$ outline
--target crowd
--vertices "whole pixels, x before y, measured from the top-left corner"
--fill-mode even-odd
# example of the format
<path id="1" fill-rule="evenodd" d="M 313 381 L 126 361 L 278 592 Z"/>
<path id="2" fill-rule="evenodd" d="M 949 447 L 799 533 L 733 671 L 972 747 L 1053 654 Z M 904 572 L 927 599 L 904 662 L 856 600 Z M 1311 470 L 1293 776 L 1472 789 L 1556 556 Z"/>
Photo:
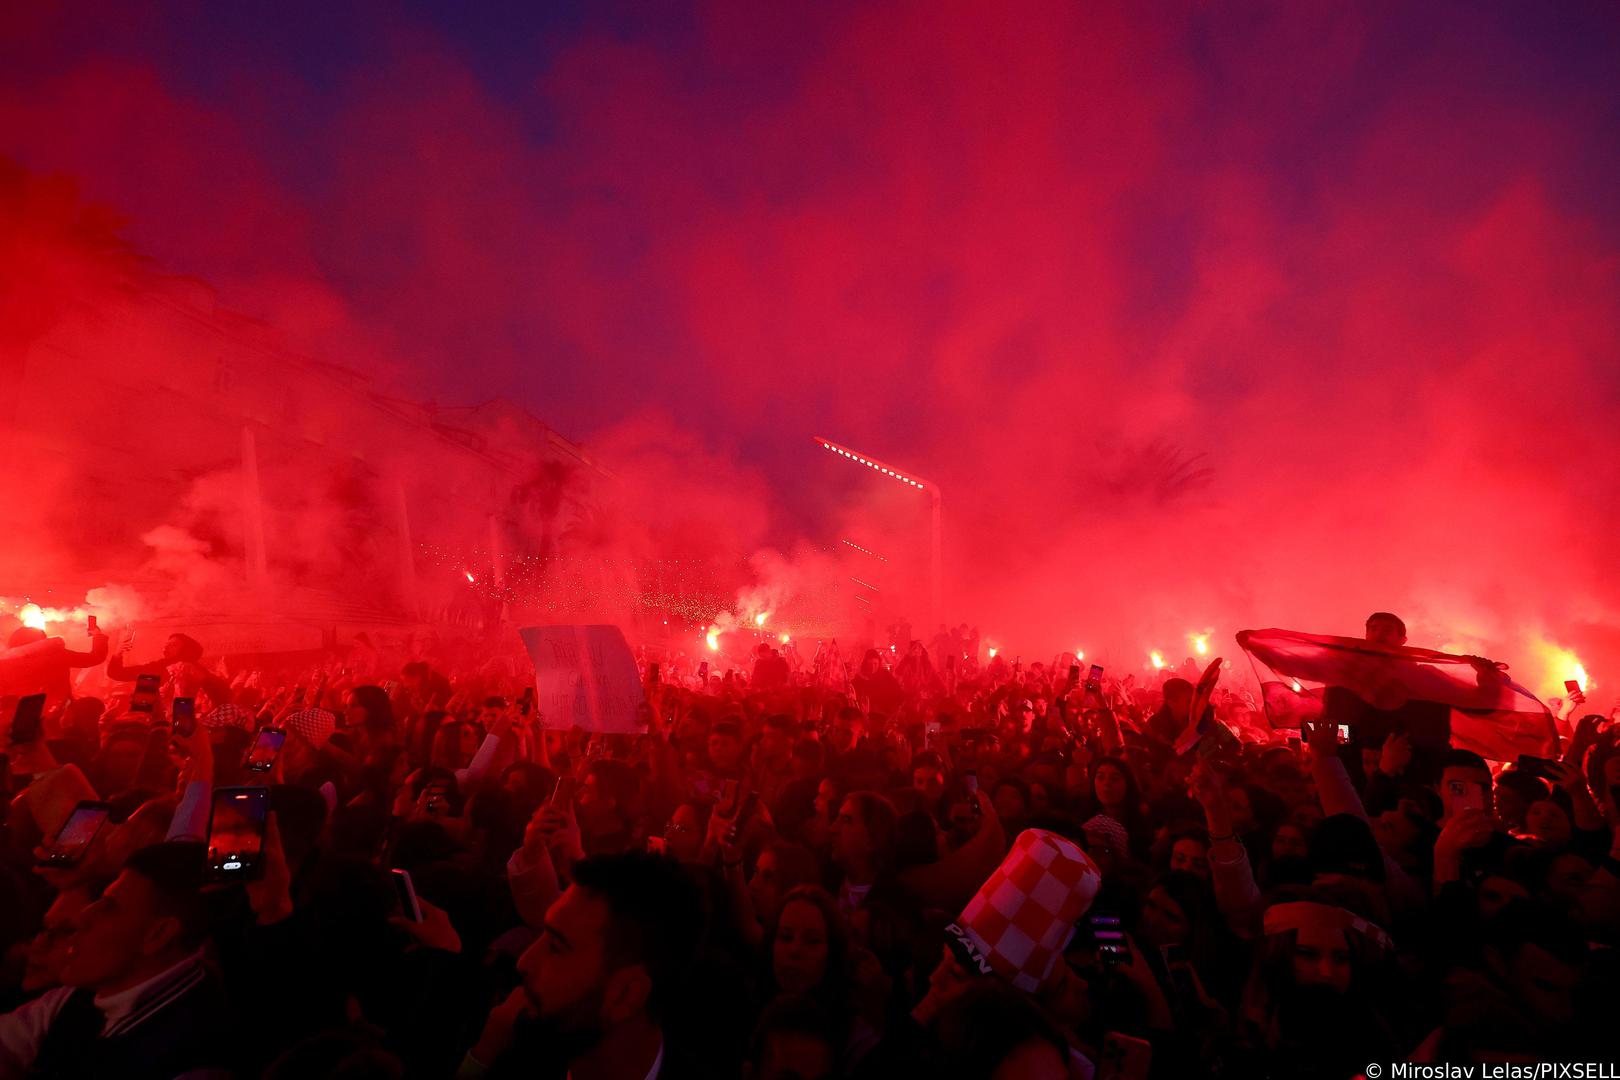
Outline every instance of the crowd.
<path id="1" fill-rule="evenodd" d="M 985 658 L 964 631 L 802 663 L 765 646 L 745 666 L 648 657 L 644 735 L 549 730 L 529 702 L 534 673 L 509 647 L 388 662 L 365 641 L 306 670 L 229 670 L 182 634 L 145 662 L 100 640 L 61 664 L 95 668 L 111 691 L 55 690 L 36 725 L 16 697 L 0 701 L 7 790 L 0 883 L 0 1077 L 755 1077 L 1356 1077 L 1369 1063 L 1610 1060 L 1620 931 L 1620 731 L 1575 694 L 1559 708 L 1566 736 L 1558 759 L 1492 763 L 1455 748 L 1425 760 L 1398 721 L 1361 707 L 1342 736 L 1332 709 L 1304 732 L 1272 728 L 1251 697 L 1218 688 L 1199 718 L 1193 681 L 1170 675 L 1143 684 L 1057 665 Z M 222 822 L 221 799 L 262 788 L 269 814 Z M 38 647 L 38 632 L 18 631 L 12 648 Z M 1381 614 L 1367 634 L 1394 632 Z"/>

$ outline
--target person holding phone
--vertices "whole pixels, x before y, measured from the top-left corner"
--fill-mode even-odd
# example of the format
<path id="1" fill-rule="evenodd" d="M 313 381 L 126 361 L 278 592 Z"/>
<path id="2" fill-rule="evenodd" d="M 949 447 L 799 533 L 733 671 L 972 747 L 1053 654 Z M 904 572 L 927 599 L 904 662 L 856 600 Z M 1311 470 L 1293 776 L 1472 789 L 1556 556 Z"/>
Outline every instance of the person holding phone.
<path id="1" fill-rule="evenodd" d="M 1437 787 L 1443 809 L 1441 830 L 1434 847 L 1433 887 L 1437 894 L 1448 884 L 1470 876 L 1470 869 L 1495 864 L 1511 841 L 1494 812 L 1493 779 L 1488 764 L 1477 755 L 1465 750 L 1452 750 L 1445 757 Z"/>
<path id="2" fill-rule="evenodd" d="M 156 675 L 165 682 L 174 676 L 176 666 L 199 667 L 204 654 L 202 645 L 190 636 L 180 633 L 173 633 L 166 640 L 160 658 L 143 663 L 133 664 L 126 662 L 128 645 L 108 660 L 106 673 L 109 679 L 122 682 L 134 682 L 143 674 Z"/>
<path id="3" fill-rule="evenodd" d="M 90 630 L 91 649 L 82 652 L 68 648 L 63 638 L 47 636 L 44 630 L 23 626 L 9 636 L 6 649 L 0 651 L 0 695 L 24 696 L 37 693 L 45 694 L 49 703 L 56 704 L 72 699 L 72 671 L 97 666 L 107 660 L 109 639 L 98 629 Z"/>

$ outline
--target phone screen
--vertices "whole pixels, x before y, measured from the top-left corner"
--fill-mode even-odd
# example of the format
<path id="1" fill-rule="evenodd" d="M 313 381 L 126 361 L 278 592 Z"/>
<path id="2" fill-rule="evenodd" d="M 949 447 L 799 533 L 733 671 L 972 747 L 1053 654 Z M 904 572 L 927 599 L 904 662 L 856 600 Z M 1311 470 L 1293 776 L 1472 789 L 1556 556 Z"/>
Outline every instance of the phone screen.
<path id="1" fill-rule="evenodd" d="M 1127 961 L 1130 955 L 1129 946 L 1119 918 L 1115 916 L 1093 915 L 1087 919 L 1096 946 L 1099 959 L 1104 965 L 1110 966 Z"/>
<path id="2" fill-rule="evenodd" d="M 520 708 L 520 716 L 527 717 L 531 713 L 535 697 L 535 689 L 532 685 L 525 688 L 519 702 Z"/>
<path id="3" fill-rule="evenodd" d="M 108 818 L 111 809 L 106 803 L 85 801 L 77 806 L 54 839 L 47 855 L 43 861 L 49 864 L 63 866 L 76 865 L 83 857 L 89 846 Z"/>
<path id="4" fill-rule="evenodd" d="M 728 779 L 723 782 L 721 794 L 717 802 L 717 807 L 724 816 L 733 816 L 737 808 L 740 789 L 739 781 L 733 779 Z"/>
<path id="5" fill-rule="evenodd" d="M 649 666 L 649 682 L 653 684 L 659 683 L 660 679 L 660 664 L 654 663 Z"/>
<path id="6" fill-rule="evenodd" d="M 709 671 L 709 665 L 707 661 L 705 661 L 700 664 L 698 671 L 698 677 L 701 679 L 706 679 Z"/>
<path id="7" fill-rule="evenodd" d="M 231 880 L 255 877 L 260 868 L 264 835 L 269 807 L 269 789 L 262 787 L 217 788 L 213 796 L 208 837 L 207 866 L 209 876 L 217 880 Z"/>
<path id="8" fill-rule="evenodd" d="M 137 677 L 135 690 L 131 697 L 129 708 L 129 712 L 152 714 L 155 710 L 158 695 L 161 685 L 161 680 L 157 675 L 144 674 Z"/>
<path id="9" fill-rule="evenodd" d="M 1566 694 L 1575 694 L 1581 690 L 1578 680 L 1565 680 Z"/>
<path id="10" fill-rule="evenodd" d="M 184 738 L 189 738 L 194 734 L 196 725 L 195 702 L 192 697 L 177 697 L 173 700 L 172 713 L 175 733 Z"/>
<path id="11" fill-rule="evenodd" d="M 403 915 L 414 922 L 421 923 L 423 918 L 409 871 L 395 868 L 390 872 Z"/>
<path id="12" fill-rule="evenodd" d="M 424 808 L 429 815 L 441 816 L 446 814 L 450 811 L 449 791 L 448 786 L 442 782 L 435 782 L 427 785 L 424 789 Z"/>
<path id="13" fill-rule="evenodd" d="M 22 745 L 34 742 L 39 738 L 46 694 L 34 694 L 19 698 L 14 712 L 10 732 L 10 741 L 12 745 Z"/>
<path id="14" fill-rule="evenodd" d="M 285 732 L 275 728 L 265 727 L 260 729 L 254 742 L 244 759 L 243 767 L 249 771 L 262 772 L 271 770 L 285 740 Z"/>

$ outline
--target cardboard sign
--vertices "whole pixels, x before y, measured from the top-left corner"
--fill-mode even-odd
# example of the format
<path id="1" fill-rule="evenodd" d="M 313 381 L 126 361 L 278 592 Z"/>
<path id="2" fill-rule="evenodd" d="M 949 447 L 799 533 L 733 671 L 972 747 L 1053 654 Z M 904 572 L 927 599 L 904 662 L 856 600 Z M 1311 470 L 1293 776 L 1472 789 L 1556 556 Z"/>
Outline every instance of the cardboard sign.
<path id="1" fill-rule="evenodd" d="M 602 733 L 641 733 L 646 729 L 641 710 L 646 703 L 634 657 L 620 629 L 612 625 L 562 625 L 519 628 L 519 634 L 528 651 L 536 674 L 536 709 L 541 727 L 566 730 L 576 728 Z"/>

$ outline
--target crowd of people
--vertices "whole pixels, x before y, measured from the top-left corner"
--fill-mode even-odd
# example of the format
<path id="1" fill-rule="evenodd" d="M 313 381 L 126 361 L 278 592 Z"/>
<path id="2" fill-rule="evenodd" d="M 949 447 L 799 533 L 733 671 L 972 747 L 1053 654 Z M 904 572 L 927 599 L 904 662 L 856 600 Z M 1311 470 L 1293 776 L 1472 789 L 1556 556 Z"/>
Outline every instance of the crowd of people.
<path id="1" fill-rule="evenodd" d="M 231 670 L 181 634 L 146 662 L 100 638 L 59 662 L 99 672 L 103 692 L 53 683 L 40 724 L 22 726 L 17 698 L 0 699 L 7 792 L 0 880 L 0 1077 L 750 1077 L 761 1080 L 855 1077 L 1355 1077 L 1373 1063 L 1603 1061 L 1613 1057 L 1620 931 L 1620 730 L 1573 693 L 1558 709 L 1565 736 L 1557 759 L 1487 762 L 1360 708 L 1341 731 L 1332 707 L 1305 731 L 1272 727 L 1254 698 L 1222 688 L 1206 699 L 1179 673 L 1142 681 L 980 655 L 966 627 L 933 640 L 791 662 L 769 646 L 739 666 L 648 655 L 644 735 L 554 730 L 530 703 L 534 674 L 511 644 L 389 663 L 366 642 L 302 669 Z M 265 788 L 269 815 L 229 845 L 258 845 L 249 874 L 221 875 L 217 793 Z M 106 819 L 77 847 L 63 828 L 86 805 Z M 12 648 L 36 648 L 42 633 L 19 630 Z"/>

